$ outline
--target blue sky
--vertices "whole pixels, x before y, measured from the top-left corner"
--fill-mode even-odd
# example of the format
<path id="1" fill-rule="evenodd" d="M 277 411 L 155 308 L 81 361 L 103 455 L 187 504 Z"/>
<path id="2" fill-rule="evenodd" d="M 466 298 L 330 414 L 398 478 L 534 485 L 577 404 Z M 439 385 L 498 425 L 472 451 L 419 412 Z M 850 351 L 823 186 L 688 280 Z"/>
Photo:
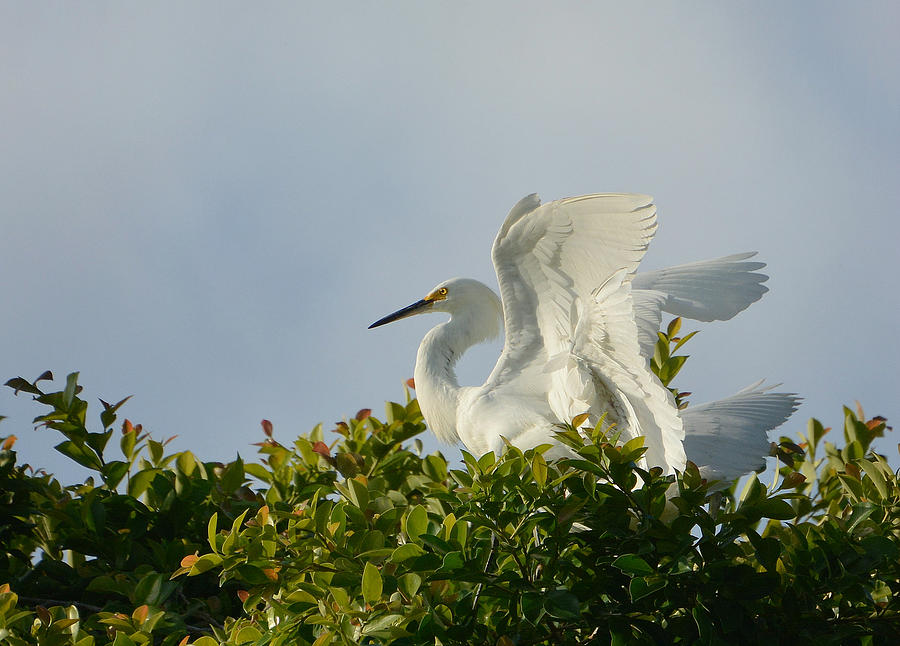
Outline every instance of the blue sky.
<path id="1" fill-rule="evenodd" d="M 535 190 L 547 200 L 590 192 L 633 191 L 655 195 L 661 227 L 644 264 L 648 269 L 754 249 L 768 264 L 770 294 L 732 322 L 704 325 L 678 383 L 699 402 L 725 396 L 764 376 L 807 399 L 784 432 L 802 429 L 808 416 L 839 424 L 841 404 L 860 400 L 868 412 L 899 420 L 896 323 L 900 310 L 895 265 L 900 229 L 900 46 L 893 32 L 900 19 L 896 2 L 727 4 L 571 3 L 26 3 L 4 2 L 0 8 L 0 372 L 5 378 L 80 370 L 90 401 L 135 395 L 123 413 L 161 438 L 178 435 L 174 446 L 213 460 L 252 454 L 265 417 L 283 442 L 312 427 L 403 396 L 402 383 L 412 374 L 417 343 L 437 318 L 421 317 L 369 332 L 370 322 L 420 297 L 445 277 L 468 276 L 495 285 L 489 245 L 511 204 Z M 22 460 L 80 478 L 51 448 L 60 438 L 29 429 L 38 407 L 8 390 L 0 400 L 0 434 L 16 433 Z M 499 353 L 499 343 L 474 350 L 459 367 L 463 383 L 481 383 Z"/>

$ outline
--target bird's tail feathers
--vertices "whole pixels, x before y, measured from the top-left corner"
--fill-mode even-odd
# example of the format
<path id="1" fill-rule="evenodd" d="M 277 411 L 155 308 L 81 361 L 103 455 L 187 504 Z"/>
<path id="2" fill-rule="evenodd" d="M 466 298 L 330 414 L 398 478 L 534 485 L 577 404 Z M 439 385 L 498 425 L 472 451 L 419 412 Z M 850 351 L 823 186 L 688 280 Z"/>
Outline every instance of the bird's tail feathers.
<path id="1" fill-rule="evenodd" d="M 763 387 L 761 380 L 731 396 L 720 400 L 687 408 L 681 414 L 685 430 L 685 452 L 688 459 L 698 465 L 703 476 L 710 480 L 731 481 L 751 471 L 763 468 L 770 446 L 767 433 L 784 423 L 800 405 L 802 399 L 794 393 L 771 392 L 776 386 Z"/>

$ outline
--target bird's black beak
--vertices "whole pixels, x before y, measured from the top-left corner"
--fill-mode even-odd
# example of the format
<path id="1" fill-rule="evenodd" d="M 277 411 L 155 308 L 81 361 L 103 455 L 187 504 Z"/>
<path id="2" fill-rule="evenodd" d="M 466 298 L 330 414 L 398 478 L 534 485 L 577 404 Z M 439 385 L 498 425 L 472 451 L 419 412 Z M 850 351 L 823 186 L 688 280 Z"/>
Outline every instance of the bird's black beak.
<path id="1" fill-rule="evenodd" d="M 382 318 L 370 325 L 368 329 L 372 329 L 425 311 L 433 304 L 433 301 L 422 299 L 389 315 Z"/>

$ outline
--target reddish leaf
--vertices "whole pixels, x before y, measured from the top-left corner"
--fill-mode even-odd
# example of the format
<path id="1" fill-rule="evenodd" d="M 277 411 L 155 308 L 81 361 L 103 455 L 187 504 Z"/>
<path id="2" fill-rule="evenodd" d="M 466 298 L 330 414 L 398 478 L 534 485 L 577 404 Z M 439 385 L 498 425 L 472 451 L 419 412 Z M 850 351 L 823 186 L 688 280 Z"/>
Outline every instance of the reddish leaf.
<path id="1" fill-rule="evenodd" d="M 788 475 L 785 479 L 785 486 L 791 488 L 797 487 L 802 484 L 806 481 L 806 477 L 802 474 L 798 472 L 793 472 Z"/>
<path id="2" fill-rule="evenodd" d="M 35 607 L 35 611 L 39 618 L 41 622 L 45 625 L 49 626 L 52 622 L 52 617 L 49 612 L 45 607 L 39 605 Z"/>
<path id="3" fill-rule="evenodd" d="M 264 418 L 261 423 L 264 433 L 267 437 L 271 438 L 273 434 L 273 427 L 272 422 Z"/>
<path id="4" fill-rule="evenodd" d="M 329 447 L 322 441 L 317 441 L 313 446 L 313 451 L 319 454 L 328 459 L 332 458 Z"/>
<path id="5" fill-rule="evenodd" d="M 181 561 L 181 567 L 190 567 L 199 560 L 199 556 L 195 553 L 190 555 L 185 556 Z"/>
<path id="6" fill-rule="evenodd" d="M 145 604 L 135 609 L 132 616 L 133 619 L 142 624 L 146 619 L 149 612 L 149 607 Z"/>
<path id="7" fill-rule="evenodd" d="M 575 416 L 572 420 L 572 426 L 577 429 L 581 427 L 581 426 L 589 417 L 589 413 L 583 413 Z"/>
<path id="8" fill-rule="evenodd" d="M 2 445 L 2 450 L 10 450 L 15 443 L 17 439 L 17 435 L 9 435 L 4 441 Z"/>
<path id="9" fill-rule="evenodd" d="M 406 386 L 410 388 L 411 389 L 415 390 L 415 382 L 414 378 L 411 378 L 406 381 Z"/>
<path id="10" fill-rule="evenodd" d="M 187 646 L 188 642 L 190 638 L 190 635 L 186 635 L 181 641 L 178 646 Z"/>
<path id="11" fill-rule="evenodd" d="M 249 597 L 250 597 L 250 593 L 248 591 L 244 590 L 238 590 L 237 595 L 239 599 L 242 603 L 246 602 Z"/>
<path id="12" fill-rule="evenodd" d="M 365 408 L 358 411 L 355 417 L 356 421 L 361 421 L 369 417 L 372 411 L 368 408 Z"/>
<path id="13" fill-rule="evenodd" d="M 122 426 L 122 434 L 124 435 L 134 431 L 134 427 L 130 421 L 131 420 L 125 419 Z"/>

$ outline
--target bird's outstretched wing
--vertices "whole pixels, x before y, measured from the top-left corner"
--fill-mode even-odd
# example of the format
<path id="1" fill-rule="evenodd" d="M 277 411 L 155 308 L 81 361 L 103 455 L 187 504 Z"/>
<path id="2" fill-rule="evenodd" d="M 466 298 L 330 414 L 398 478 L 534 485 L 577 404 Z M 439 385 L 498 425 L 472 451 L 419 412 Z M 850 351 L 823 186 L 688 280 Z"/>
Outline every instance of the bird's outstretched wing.
<path id="1" fill-rule="evenodd" d="M 641 356 L 631 296 L 631 278 L 656 229 L 656 210 L 649 196 L 625 194 L 597 194 L 559 200 L 541 206 L 536 194 L 526 197 L 513 208 L 497 235 L 492 252 L 502 300 L 506 330 L 504 351 L 484 387 L 484 391 L 527 397 L 543 396 L 557 421 L 566 421 L 585 411 L 595 416 L 606 412 L 622 426 L 625 436 L 646 435 L 649 448 L 647 462 L 670 469 L 683 467 L 682 426 L 668 391 L 656 379 Z"/>
<path id="2" fill-rule="evenodd" d="M 637 273 L 632 280 L 635 313 L 643 355 L 652 356 L 663 312 L 700 321 L 728 320 L 761 298 L 769 290 L 763 284 L 769 277 L 756 271 L 765 267 L 765 263 L 747 260 L 755 256 L 757 252 L 747 252 L 709 260 L 685 264 L 655 271 Z"/>

